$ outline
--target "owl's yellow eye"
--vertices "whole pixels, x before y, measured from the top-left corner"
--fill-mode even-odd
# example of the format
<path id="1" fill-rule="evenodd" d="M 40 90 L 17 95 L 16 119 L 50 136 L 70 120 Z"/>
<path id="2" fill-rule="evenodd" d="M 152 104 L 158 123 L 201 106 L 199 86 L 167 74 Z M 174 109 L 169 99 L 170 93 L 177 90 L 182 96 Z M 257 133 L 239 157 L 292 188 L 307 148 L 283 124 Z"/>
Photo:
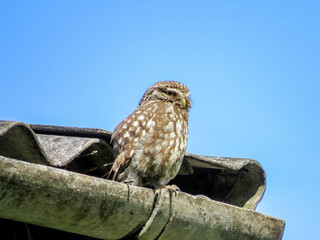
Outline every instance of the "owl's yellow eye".
<path id="1" fill-rule="evenodd" d="M 176 96 L 176 93 L 171 91 L 167 91 L 166 94 L 170 96 Z"/>

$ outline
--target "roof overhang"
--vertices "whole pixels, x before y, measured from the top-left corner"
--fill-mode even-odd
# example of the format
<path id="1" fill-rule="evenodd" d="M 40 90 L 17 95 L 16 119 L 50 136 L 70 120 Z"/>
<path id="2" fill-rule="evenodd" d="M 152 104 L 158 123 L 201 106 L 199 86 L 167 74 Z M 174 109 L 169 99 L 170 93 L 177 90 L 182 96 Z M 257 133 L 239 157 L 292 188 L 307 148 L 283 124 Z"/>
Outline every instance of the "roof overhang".
<path id="1" fill-rule="evenodd" d="M 163 190 L 159 197 L 155 197 L 153 189 L 131 186 L 97 177 L 103 175 L 113 159 L 112 149 L 109 143 L 111 133 L 104 130 L 33 125 L 17 122 L 0 121 L 0 217 L 104 239 L 117 239 L 134 235 L 143 239 L 281 239 L 284 228 L 284 221 L 253 211 L 261 199 L 265 190 L 265 172 L 259 163 L 251 159 L 208 157 L 191 154 L 186 154 L 180 174 L 173 181 L 182 191 L 175 196 Z"/>

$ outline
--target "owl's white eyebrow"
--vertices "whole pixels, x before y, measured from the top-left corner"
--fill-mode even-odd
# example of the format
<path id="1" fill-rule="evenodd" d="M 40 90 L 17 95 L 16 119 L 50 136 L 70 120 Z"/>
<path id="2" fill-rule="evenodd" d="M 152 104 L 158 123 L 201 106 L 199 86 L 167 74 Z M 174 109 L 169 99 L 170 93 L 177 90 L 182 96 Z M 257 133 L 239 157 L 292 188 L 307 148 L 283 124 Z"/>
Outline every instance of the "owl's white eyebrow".
<path id="1" fill-rule="evenodd" d="M 170 91 L 176 93 L 177 95 L 179 91 L 176 90 L 178 89 L 173 88 L 161 88 L 159 89 L 163 92 L 167 92 Z"/>

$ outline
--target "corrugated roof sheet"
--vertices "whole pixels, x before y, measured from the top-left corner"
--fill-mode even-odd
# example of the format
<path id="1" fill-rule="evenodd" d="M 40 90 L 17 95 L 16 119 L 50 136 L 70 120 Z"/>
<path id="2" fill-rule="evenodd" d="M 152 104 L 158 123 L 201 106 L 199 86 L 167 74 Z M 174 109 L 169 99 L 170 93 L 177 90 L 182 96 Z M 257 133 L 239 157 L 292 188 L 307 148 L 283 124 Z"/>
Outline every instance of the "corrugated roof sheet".
<path id="1" fill-rule="evenodd" d="M 35 125 L 30 125 L 20 122 L 0 121 L 0 155 L 7 159 L 25 161 L 30 163 L 51 166 L 57 168 L 62 168 L 73 172 L 82 173 L 100 178 L 104 176 L 110 168 L 114 159 L 112 149 L 110 142 L 111 133 L 105 130 L 97 129 L 66 127 Z M 204 195 L 214 200 L 249 209 L 255 209 L 264 194 L 266 181 L 265 180 L 265 173 L 260 164 L 256 161 L 251 159 L 231 158 L 213 157 L 202 156 L 186 153 L 183 165 L 177 177 L 171 181 L 178 186 L 182 191 L 194 195 Z M 101 180 L 115 184 L 126 185 L 112 181 L 101 179 Z M 282 221 L 282 231 L 284 226 Z M 277 234 L 281 236 L 282 232 Z"/>

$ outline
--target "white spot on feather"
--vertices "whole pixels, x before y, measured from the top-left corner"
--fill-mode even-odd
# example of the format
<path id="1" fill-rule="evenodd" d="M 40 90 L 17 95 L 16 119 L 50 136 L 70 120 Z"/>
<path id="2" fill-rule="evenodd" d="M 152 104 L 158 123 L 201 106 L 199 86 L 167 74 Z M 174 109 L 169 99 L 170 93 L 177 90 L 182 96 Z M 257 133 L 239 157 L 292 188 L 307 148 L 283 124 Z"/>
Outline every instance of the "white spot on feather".
<path id="1" fill-rule="evenodd" d="M 146 134 L 146 130 L 143 130 L 141 135 L 143 138 Z"/>
<path id="2" fill-rule="evenodd" d="M 162 147 L 165 147 L 165 149 L 168 145 L 168 141 L 166 140 L 165 140 L 161 143 Z"/>
<path id="3" fill-rule="evenodd" d="M 161 154 L 159 154 L 155 156 L 154 160 L 153 164 L 154 162 L 154 165 L 160 165 L 162 161 L 162 159 Z"/>
<path id="4" fill-rule="evenodd" d="M 138 118 L 138 120 L 142 121 L 143 119 L 144 121 L 145 117 L 144 115 L 140 115 Z"/>
<path id="5" fill-rule="evenodd" d="M 166 155 L 169 153 L 170 149 L 171 148 L 167 147 L 164 152 L 165 156 Z"/>
<path id="6" fill-rule="evenodd" d="M 130 135 L 128 131 L 122 136 L 125 138 L 129 138 L 130 136 Z"/>
<path id="7" fill-rule="evenodd" d="M 151 119 L 150 119 L 147 124 L 147 128 L 152 128 L 155 124 L 155 122 Z"/>
<path id="8" fill-rule="evenodd" d="M 176 125 L 177 133 L 180 134 L 181 134 L 182 126 L 179 120 L 178 122 L 177 120 Z"/>
<path id="9" fill-rule="evenodd" d="M 174 123 L 173 122 L 169 122 L 164 128 L 163 126 L 163 131 L 166 132 L 173 132 L 174 130 Z"/>
<path id="10" fill-rule="evenodd" d="M 168 108 L 167 107 L 166 111 L 172 113 L 174 110 L 172 105 L 170 104 Z"/>
<path id="11" fill-rule="evenodd" d="M 183 150 L 185 147 L 185 141 L 182 140 L 180 144 L 180 150 Z"/>
<path id="12" fill-rule="evenodd" d="M 177 155 L 176 154 L 172 154 L 169 158 L 169 162 L 171 163 L 170 166 L 172 165 L 177 158 Z"/>
<path id="13" fill-rule="evenodd" d="M 135 127 L 139 125 L 139 121 L 135 121 L 134 123 L 133 121 L 133 126 L 135 126 Z"/>
<path id="14" fill-rule="evenodd" d="M 150 151 L 150 147 L 148 147 L 144 149 L 144 151 L 147 155 Z"/>
<path id="15" fill-rule="evenodd" d="M 171 132 L 170 134 L 170 138 L 174 138 L 176 136 L 175 132 Z"/>
<path id="16" fill-rule="evenodd" d="M 158 154 L 161 150 L 161 145 L 156 145 L 155 149 Z"/>
<path id="17" fill-rule="evenodd" d="M 130 153 L 130 158 L 133 156 L 134 152 L 134 150 L 131 150 Z"/>

